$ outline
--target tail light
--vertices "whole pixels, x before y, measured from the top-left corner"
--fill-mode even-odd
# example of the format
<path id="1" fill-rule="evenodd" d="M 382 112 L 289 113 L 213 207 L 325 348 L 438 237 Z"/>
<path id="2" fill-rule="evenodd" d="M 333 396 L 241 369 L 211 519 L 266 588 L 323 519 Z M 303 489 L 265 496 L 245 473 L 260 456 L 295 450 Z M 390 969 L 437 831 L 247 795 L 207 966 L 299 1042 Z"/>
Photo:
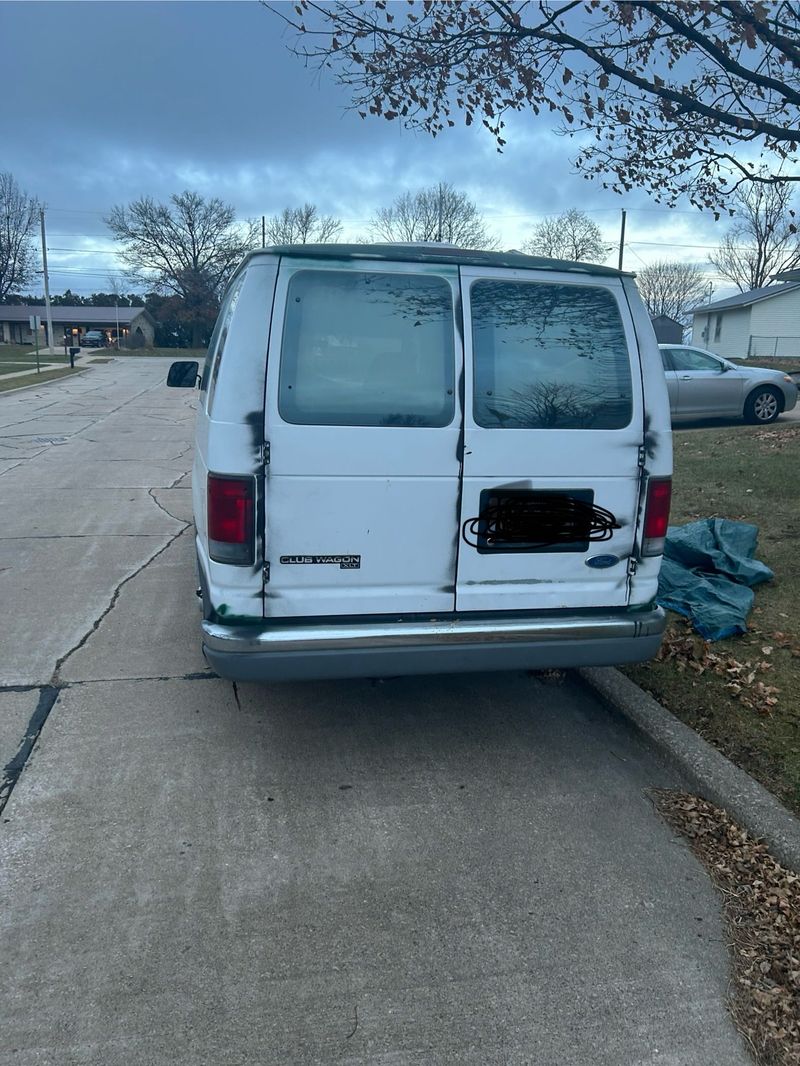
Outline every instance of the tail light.
<path id="1" fill-rule="evenodd" d="M 254 479 L 250 477 L 231 477 L 209 474 L 207 486 L 207 505 L 209 554 L 211 559 L 220 562 L 238 565 L 252 564 L 254 560 Z"/>
<path id="2" fill-rule="evenodd" d="M 671 478 L 652 478 L 648 480 L 641 556 L 645 557 L 663 554 L 665 540 L 668 527 L 671 498 Z"/>

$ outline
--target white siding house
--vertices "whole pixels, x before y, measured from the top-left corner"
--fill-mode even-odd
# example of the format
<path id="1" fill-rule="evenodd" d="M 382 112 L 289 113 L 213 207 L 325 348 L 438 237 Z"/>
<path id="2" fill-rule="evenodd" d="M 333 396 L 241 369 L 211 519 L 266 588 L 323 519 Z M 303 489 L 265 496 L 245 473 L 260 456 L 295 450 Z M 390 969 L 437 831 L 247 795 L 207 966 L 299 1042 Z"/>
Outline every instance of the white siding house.
<path id="1" fill-rule="evenodd" d="M 693 313 L 692 343 L 730 359 L 789 357 L 800 358 L 800 281 L 764 287 L 696 308 Z"/>

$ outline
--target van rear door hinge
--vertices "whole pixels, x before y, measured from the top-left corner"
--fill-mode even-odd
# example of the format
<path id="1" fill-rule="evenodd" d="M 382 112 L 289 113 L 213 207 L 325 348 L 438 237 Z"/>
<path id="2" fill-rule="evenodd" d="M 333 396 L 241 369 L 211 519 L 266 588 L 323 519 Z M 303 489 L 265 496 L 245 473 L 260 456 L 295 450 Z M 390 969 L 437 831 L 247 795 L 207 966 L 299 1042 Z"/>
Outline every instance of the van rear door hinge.
<path id="1" fill-rule="evenodd" d="M 268 584 L 270 580 L 270 564 L 267 560 L 264 565 L 263 570 L 263 580 L 264 584 Z"/>
<path id="2" fill-rule="evenodd" d="M 627 575 L 633 575 L 636 573 L 638 564 L 635 558 L 629 556 L 627 571 Z"/>
<path id="3" fill-rule="evenodd" d="M 642 469 L 645 465 L 646 457 L 646 453 L 644 445 L 640 445 L 638 449 L 638 466 Z"/>
<path id="4" fill-rule="evenodd" d="M 262 465 L 266 466 L 270 464 L 271 458 L 270 442 L 265 441 L 262 446 Z"/>

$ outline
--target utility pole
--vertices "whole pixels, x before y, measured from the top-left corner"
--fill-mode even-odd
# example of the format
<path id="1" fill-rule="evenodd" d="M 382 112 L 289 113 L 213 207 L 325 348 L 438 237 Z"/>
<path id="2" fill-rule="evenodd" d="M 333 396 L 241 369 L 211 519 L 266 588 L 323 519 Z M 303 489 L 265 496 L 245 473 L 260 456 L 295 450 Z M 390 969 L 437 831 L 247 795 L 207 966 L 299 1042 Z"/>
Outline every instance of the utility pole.
<path id="1" fill-rule="evenodd" d="M 40 217 L 42 249 L 43 269 L 45 296 L 48 342 L 48 346 L 52 351 L 53 345 L 53 331 L 49 287 L 49 280 L 47 260 L 45 223 L 45 214 L 44 209 L 40 209 Z"/>
<path id="2" fill-rule="evenodd" d="M 626 222 L 626 209 L 621 209 L 621 227 L 619 247 L 618 269 L 621 271 L 623 268 L 623 259 Z"/>
<path id="3" fill-rule="evenodd" d="M 442 185 L 440 181 L 438 188 L 438 223 L 437 238 L 438 242 L 442 242 L 443 214 Z"/>
<path id="4" fill-rule="evenodd" d="M 118 351 L 120 348 L 120 337 L 119 316 L 118 311 L 119 307 L 118 302 L 118 293 L 115 292 L 115 305 L 116 327 L 116 347 Z"/>
<path id="5" fill-rule="evenodd" d="M 266 246 L 265 235 L 265 216 L 262 215 L 261 224 L 261 245 L 263 249 Z"/>

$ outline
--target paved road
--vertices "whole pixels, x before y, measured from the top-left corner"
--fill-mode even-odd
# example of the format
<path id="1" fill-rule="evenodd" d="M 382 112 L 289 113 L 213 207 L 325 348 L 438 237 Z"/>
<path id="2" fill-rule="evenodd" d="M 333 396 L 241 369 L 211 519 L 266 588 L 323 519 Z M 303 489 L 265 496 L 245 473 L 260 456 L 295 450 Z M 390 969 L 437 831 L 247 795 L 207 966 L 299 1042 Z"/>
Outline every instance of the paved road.
<path id="1" fill-rule="evenodd" d="M 42 730 L 3 812 L 0 839 L 2 1066 L 186 1066 L 330 1064 L 535 1064 L 539 1066 L 741 1066 L 749 1061 L 725 1012 L 726 956 L 717 900 L 700 866 L 655 816 L 644 790 L 677 781 L 573 679 L 558 687 L 521 674 L 235 687 L 210 676 L 197 649 L 188 479 L 193 397 L 164 389 L 165 361 L 126 359 L 58 383 L 0 398 L 0 594 L 4 609 L 0 733 L 3 761 L 12 760 L 27 730 Z"/>

